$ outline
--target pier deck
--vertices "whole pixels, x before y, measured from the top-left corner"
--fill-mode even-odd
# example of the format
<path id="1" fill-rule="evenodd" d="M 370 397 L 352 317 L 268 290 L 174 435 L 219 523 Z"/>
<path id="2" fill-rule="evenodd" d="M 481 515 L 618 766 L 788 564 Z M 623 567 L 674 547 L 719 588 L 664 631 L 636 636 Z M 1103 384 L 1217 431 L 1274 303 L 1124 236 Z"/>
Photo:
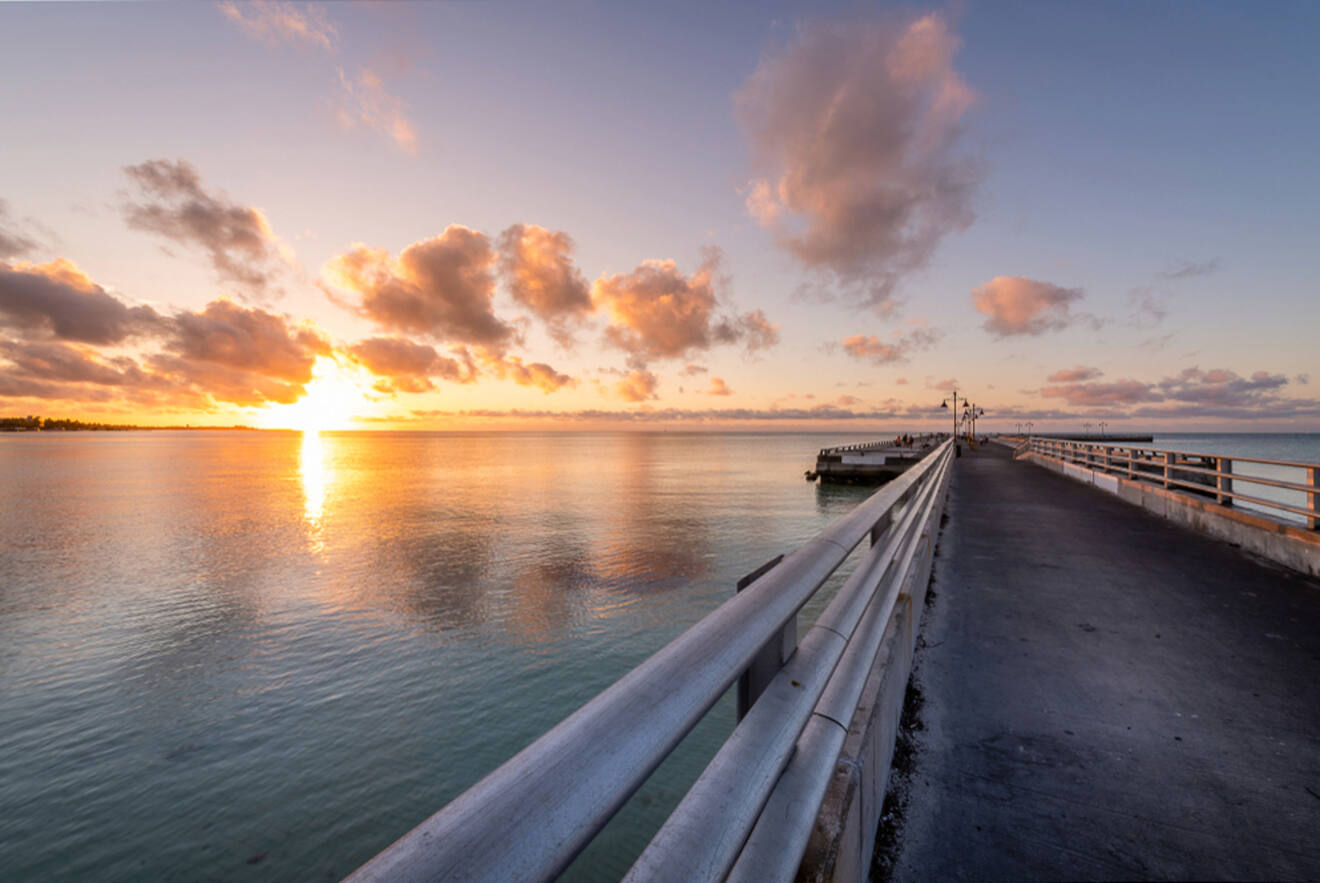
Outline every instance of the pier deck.
<path id="1" fill-rule="evenodd" d="M 993 446 L 962 456 L 955 471 L 932 587 L 937 597 L 926 614 L 915 679 L 925 697 L 907 814 L 894 872 L 896 880 L 1078 878 L 1316 879 L 1320 872 L 1320 583 L 1164 521 L 1110 495 L 1011 457 L 1010 452 Z"/>

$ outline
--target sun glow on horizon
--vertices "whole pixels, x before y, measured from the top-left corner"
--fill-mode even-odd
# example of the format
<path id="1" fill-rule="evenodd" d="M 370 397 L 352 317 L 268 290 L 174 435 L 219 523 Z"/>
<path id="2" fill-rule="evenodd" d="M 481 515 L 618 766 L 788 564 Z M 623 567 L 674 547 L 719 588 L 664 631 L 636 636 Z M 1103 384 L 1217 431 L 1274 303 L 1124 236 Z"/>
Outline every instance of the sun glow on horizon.
<path id="1" fill-rule="evenodd" d="M 294 403 L 273 405 L 259 412 L 258 421 L 262 428 L 299 430 L 306 433 L 354 428 L 354 418 L 370 415 L 376 410 L 375 403 L 369 395 L 370 383 L 361 370 L 330 357 L 320 356 L 316 360 L 311 381 L 307 384 L 304 396 Z"/>

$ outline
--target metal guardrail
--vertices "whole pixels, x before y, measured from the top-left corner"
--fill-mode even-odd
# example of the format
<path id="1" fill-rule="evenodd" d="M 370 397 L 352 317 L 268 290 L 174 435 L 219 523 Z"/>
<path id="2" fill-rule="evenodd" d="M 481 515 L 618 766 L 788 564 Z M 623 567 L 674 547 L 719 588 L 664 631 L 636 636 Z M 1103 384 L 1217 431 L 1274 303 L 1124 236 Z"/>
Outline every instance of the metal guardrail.
<path id="1" fill-rule="evenodd" d="M 794 877 L 843 740 L 828 730 L 846 727 L 924 533 L 932 534 L 949 478 L 952 446 L 948 441 L 830 526 L 350 876 L 349 881 L 473 880 L 510 881 L 551 879 L 565 868 L 771 641 L 775 641 L 822 584 L 869 534 L 871 548 L 630 871 L 629 880 L 690 880 L 735 877 L 761 880 L 767 866 L 785 881 Z M 773 822 L 761 817 L 767 804 L 781 808 Z"/>
<path id="2" fill-rule="evenodd" d="M 1030 451 L 1109 474 L 1211 497 L 1224 506 L 1244 503 L 1284 522 L 1295 523 L 1300 519 L 1308 529 L 1320 529 L 1320 464 L 1158 449 L 1145 447 L 1125 447 L 1037 438 L 1028 439 Z M 1237 489 L 1242 483 L 1302 493 L 1303 507 L 1243 492 Z M 1234 471 L 1234 463 L 1258 464 L 1300 471 L 1298 482 Z"/>
<path id="3" fill-rule="evenodd" d="M 928 445 L 942 438 L 944 434 L 926 434 L 924 435 L 914 436 L 911 445 L 900 445 L 894 440 L 859 443 L 821 448 L 818 453 L 818 458 L 839 453 L 879 450 L 890 448 L 896 448 L 904 450 L 911 450 Z"/>

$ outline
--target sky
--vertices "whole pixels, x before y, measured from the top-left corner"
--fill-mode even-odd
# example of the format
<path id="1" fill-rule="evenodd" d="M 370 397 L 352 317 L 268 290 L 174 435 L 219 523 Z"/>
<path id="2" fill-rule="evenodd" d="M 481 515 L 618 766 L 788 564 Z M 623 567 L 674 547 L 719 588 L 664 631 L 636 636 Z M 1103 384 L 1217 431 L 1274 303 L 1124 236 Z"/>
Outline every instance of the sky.
<path id="1" fill-rule="evenodd" d="M 984 411 L 983 429 L 1154 431 L 1319 431 L 1320 229 L 1320 7 L 1309 3 L 956 3 L 937 7 L 875 4 L 306 3 L 225 0 L 219 3 L 0 3 L 0 233 L 0 416 L 32 414 L 145 425 L 242 425 L 302 429 L 568 429 L 599 428 L 918 430 L 945 427 L 954 390 Z"/>

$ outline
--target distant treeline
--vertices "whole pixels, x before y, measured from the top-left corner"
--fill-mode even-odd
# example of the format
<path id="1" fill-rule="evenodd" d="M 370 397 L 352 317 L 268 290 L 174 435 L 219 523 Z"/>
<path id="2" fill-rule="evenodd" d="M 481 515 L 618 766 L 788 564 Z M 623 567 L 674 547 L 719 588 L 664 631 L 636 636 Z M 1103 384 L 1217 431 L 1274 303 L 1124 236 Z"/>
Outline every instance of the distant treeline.
<path id="1" fill-rule="evenodd" d="M 248 430 L 253 427 L 237 425 L 227 427 L 219 426 L 146 426 L 89 422 L 65 418 L 54 418 L 29 415 L 22 417 L 0 417 L 0 432 L 43 431 L 120 431 L 143 430 L 173 430 L 194 429 L 217 430 L 221 429 Z"/>

